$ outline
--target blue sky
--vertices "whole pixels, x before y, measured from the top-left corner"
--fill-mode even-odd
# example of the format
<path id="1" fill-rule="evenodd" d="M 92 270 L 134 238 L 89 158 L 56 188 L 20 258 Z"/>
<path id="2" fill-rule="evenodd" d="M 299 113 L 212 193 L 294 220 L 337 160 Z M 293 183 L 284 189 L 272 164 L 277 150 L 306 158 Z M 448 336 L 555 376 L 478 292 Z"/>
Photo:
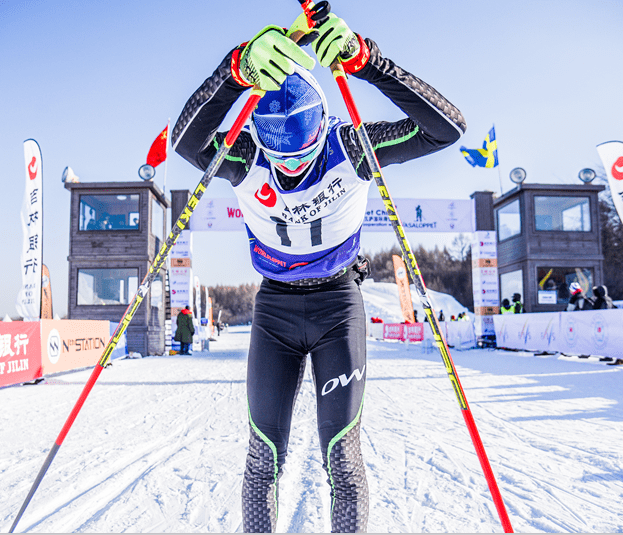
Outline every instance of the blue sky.
<path id="1" fill-rule="evenodd" d="M 0 199 L 0 221 L 5 258 L 0 267 L 0 315 L 16 315 L 14 303 L 21 281 L 19 254 L 22 238 L 19 220 L 24 188 L 23 140 L 35 138 L 43 153 L 44 207 L 44 261 L 50 269 L 55 313 L 63 316 L 67 309 L 69 226 L 69 193 L 60 181 L 63 168 L 71 166 L 82 182 L 139 180 L 136 170 L 144 163 L 150 144 L 170 119 L 174 123 L 189 96 L 214 69 L 230 49 L 253 36 L 267 23 L 288 26 L 301 10 L 296 0 L 164 1 L 0 0 L 0 173 L 3 189 Z M 479 148 L 492 123 L 496 126 L 503 191 L 511 190 L 508 171 L 519 166 L 527 170 L 528 182 L 576 184 L 579 169 L 599 166 L 596 144 L 623 137 L 623 68 L 623 3 L 619 0 L 564 0 L 484 1 L 433 0 L 333 1 L 332 8 L 354 30 L 376 41 L 385 55 L 435 87 L 464 113 L 469 130 L 455 146 L 426 158 L 386 168 L 385 175 L 393 197 L 465 199 L 476 190 L 501 191 L 498 170 L 471 169 L 457 147 Z M 235 284 L 260 281 L 250 265 L 245 233 L 196 233 L 194 240 L 194 270 L 204 285 Z M 396 120 L 404 115 L 366 83 L 351 78 L 351 87 L 363 120 Z M 169 157 L 166 189 L 193 189 L 201 177 L 199 172 L 175 154 Z M 331 75 L 317 66 L 313 71 L 325 90 L 332 114 L 348 118 Z M 390 248 L 394 241 L 392 233 L 365 233 L 363 249 L 371 253 Z M 429 246 L 449 244 L 454 236 L 411 233 L 411 244 Z M 206 196 L 233 197 L 229 184 L 215 178 Z M 155 181 L 162 188 L 164 166 L 159 166 Z"/>

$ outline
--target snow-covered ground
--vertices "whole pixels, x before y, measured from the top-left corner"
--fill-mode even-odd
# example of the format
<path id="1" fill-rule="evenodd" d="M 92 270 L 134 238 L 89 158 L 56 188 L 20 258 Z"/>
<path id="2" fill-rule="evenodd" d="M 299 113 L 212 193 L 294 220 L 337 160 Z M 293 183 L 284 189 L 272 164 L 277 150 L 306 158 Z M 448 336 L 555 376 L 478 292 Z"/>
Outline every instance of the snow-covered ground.
<path id="1" fill-rule="evenodd" d="M 240 490 L 248 436 L 245 394 L 245 363 L 250 327 L 232 328 L 210 344 L 210 350 L 188 357 L 172 356 L 119 360 L 104 370 L 16 530 L 38 532 L 240 532 L 241 528 Z M 513 525 L 517 532 L 622 532 L 623 523 L 623 368 L 594 361 L 493 350 L 454 351 L 453 357 Z M 370 491 L 370 532 L 501 532 L 500 522 L 439 353 L 426 351 L 421 345 L 370 340 L 362 439 Z M 91 371 L 85 370 L 57 375 L 40 384 L 0 389 L 0 530 L 6 533 Z M 312 382 L 308 374 L 298 399 L 285 474 L 281 481 L 278 532 L 330 532 L 328 487 L 319 456 Z M 384 307 L 367 293 L 366 306 Z"/>

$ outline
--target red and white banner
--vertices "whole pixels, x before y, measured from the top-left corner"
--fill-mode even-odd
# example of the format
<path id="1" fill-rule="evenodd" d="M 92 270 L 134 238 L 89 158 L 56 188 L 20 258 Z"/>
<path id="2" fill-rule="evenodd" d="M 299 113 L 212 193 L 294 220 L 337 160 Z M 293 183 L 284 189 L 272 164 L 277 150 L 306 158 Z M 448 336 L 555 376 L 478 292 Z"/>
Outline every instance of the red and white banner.
<path id="1" fill-rule="evenodd" d="M 416 323 L 412 324 L 404 324 L 403 335 L 404 339 L 410 342 L 423 341 L 424 339 L 424 323 Z"/>
<path id="2" fill-rule="evenodd" d="M 41 349 L 40 326 L 38 322 L 23 322 L 0 322 L 0 387 L 30 381 L 42 375 Z"/>
<path id="3" fill-rule="evenodd" d="M 100 359 L 110 337 L 110 322 L 91 320 L 42 320 L 34 322 L 0 322 L 0 387 L 31 381 L 44 375 L 86 367 L 94 366 Z"/>
<path id="4" fill-rule="evenodd" d="M 403 334 L 404 324 L 392 324 L 386 323 L 388 324 L 383 324 L 383 339 L 388 339 L 403 340 Z"/>
<path id="5" fill-rule="evenodd" d="M 597 150 L 601 159 L 608 177 L 608 180 L 612 195 L 615 207 L 620 218 L 623 222 L 623 142 L 619 141 L 611 141 L 597 145 Z"/>
<path id="6" fill-rule="evenodd" d="M 26 171 L 26 185 L 21 214 L 23 237 L 23 244 L 20 259 L 22 274 L 22 285 L 16 300 L 16 308 L 19 315 L 27 321 L 35 321 L 40 318 L 41 306 L 42 256 L 43 237 L 42 232 L 43 209 L 42 194 L 42 169 L 41 152 L 39 146 L 35 140 L 29 139 L 24 142 L 24 151 Z"/>
<path id="7" fill-rule="evenodd" d="M 423 323 L 415 323 L 413 324 L 383 324 L 383 339 L 391 339 L 404 341 L 407 340 L 410 342 L 423 341 L 424 337 L 424 327 Z"/>

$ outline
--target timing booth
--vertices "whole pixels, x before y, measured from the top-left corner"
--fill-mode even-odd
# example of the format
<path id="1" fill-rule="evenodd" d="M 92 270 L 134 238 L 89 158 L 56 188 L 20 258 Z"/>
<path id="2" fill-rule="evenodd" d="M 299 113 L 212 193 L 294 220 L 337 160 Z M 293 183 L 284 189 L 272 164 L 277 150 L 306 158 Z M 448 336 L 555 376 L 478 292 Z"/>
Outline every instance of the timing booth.
<path id="1" fill-rule="evenodd" d="M 166 235 L 166 213 L 169 203 L 157 185 L 151 181 L 136 182 L 97 182 L 89 183 L 65 182 L 65 188 L 71 192 L 70 222 L 68 319 L 106 320 L 116 323 L 120 321 L 163 243 Z M 135 313 L 126 331 L 128 351 L 149 355 L 156 355 L 165 353 L 165 327 L 166 311 L 165 294 L 166 274 L 163 269 L 151 285 L 151 290 Z"/>
<path id="2" fill-rule="evenodd" d="M 598 194 L 606 188 L 601 185 L 586 184 L 570 185 L 532 184 L 523 183 L 493 201 L 497 239 L 500 301 L 506 298 L 511 302 L 514 292 L 521 295 L 525 312 L 555 312 L 565 310 L 570 297 L 569 286 L 574 281 L 579 282 L 587 296 L 592 297 L 592 287 L 603 284 L 603 261 L 599 215 Z"/>

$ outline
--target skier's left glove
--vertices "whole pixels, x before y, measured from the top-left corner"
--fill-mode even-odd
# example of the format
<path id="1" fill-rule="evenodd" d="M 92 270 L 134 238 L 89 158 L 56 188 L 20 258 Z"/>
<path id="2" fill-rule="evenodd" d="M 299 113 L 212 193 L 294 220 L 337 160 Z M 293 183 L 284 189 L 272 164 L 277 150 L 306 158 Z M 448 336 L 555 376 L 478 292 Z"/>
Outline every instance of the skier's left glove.
<path id="1" fill-rule="evenodd" d="M 369 57 L 369 51 L 365 42 L 347 26 L 343 19 L 339 18 L 335 14 L 330 13 L 322 24 L 314 29 L 319 33 L 318 38 L 311 44 L 318 58 L 319 63 L 324 67 L 330 66 L 338 57 L 344 63 L 350 63 L 354 60 L 366 55 L 364 65 Z M 359 70 L 363 65 L 361 65 L 355 70 Z"/>

